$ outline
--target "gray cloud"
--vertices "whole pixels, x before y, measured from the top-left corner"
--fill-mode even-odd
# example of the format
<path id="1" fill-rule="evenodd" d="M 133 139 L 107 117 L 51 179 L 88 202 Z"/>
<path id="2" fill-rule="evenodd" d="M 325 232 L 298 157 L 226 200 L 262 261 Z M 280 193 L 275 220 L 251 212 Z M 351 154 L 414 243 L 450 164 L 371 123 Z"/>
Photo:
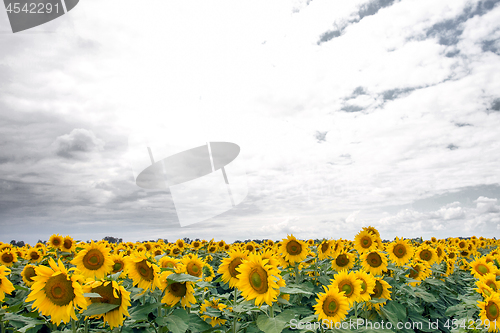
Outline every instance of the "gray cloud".
<path id="1" fill-rule="evenodd" d="M 69 159 L 82 157 L 82 153 L 86 153 L 94 151 L 99 151 L 104 149 L 104 141 L 96 137 L 93 132 L 85 129 L 73 129 L 70 134 L 67 134 L 57 137 L 54 143 L 57 155 Z"/>

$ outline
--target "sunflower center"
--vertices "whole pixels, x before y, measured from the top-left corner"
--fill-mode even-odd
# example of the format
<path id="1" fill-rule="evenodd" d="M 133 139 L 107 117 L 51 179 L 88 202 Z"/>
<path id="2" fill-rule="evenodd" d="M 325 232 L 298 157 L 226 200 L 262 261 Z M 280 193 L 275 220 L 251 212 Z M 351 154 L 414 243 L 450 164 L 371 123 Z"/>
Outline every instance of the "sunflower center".
<path id="1" fill-rule="evenodd" d="M 493 302 L 490 301 L 487 305 L 486 308 L 486 314 L 487 318 L 491 321 L 497 320 L 499 316 L 499 308 L 497 304 Z"/>
<path id="2" fill-rule="evenodd" d="M 370 266 L 375 268 L 380 266 L 382 264 L 382 260 L 381 256 L 377 253 L 375 252 L 371 252 L 367 257 L 367 262 Z"/>
<path id="3" fill-rule="evenodd" d="M 106 286 L 101 285 L 95 288 L 92 288 L 91 292 L 93 293 L 97 293 L 102 297 L 98 298 L 97 297 L 93 298 L 90 298 L 90 299 L 92 303 L 104 303 L 116 305 L 121 305 L 122 301 L 121 295 L 120 291 L 116 290 L 118 297 L 115 297 L 113 290 L 114 289 L 111 283 L 110 283 Z M 114 309 L 110 311 L 114 311 L 116 309 Z"/>
<path id="4" fill-rule="evenodd" d="M 426 249 L 425 249 L 421 251 L 419 255 L 421 259 L 427 261 L 431 260 L 432 256 L 432 252 Z"/>
<path id="5" fill-rule="evenodd" d="M 365 281 L 363 279 L 361 285 L 362 291 L 361 289 L 361 294 L 364 294 L 367 290 L 367 286 Z"/>
<path id="6" fill-rule="evenodd" d="M 302 248 L 301 244 L 294 240 L 291 241 L 287 243 L 289 244 L 286 245 L 286 249 L 289 254 L 292 255 L 298 255 L 302 252 Z"/>
<path id="7" fill-rule="evenodd" d="M 138 272 L 141 277 L 142 278 L 147 281 L 152 281 L 154 278 L 154 272 L 153 268 L 148 266 L 147 263 L 146 259 L 144 259 L 140 262 L 136 263 L 136 268 Z"/>
<path id="8" fill-rule="evenodd" d="M 32 251 L 31 253 L 30 251 L 30 256 L 31 260 L 37 260 L 41 257 L 40 256 L 37 251 Z"/>
<path id="9" fill-rule="evenodd" d="M 492 289 L 496 292 L 497 290 L 496 284 L 492 281 L 488 281 L 486 284 Z"/>
<path id="10" fill-rule="evenodd" d="M 44 290 L 46 297 L 54 304 L 60 306 L 64 306 L 70 303 L 75 297 L 74 290 L 72 285 L 72 281 L 67 279 L 67 276 L 63 273 L 50 277 L 47 281 L 45 285 Z"/>
<path id="11" fill-rule="evenodd" d="M 393 252 L 396 257 L 401 258 L 405 256 L 407 252 L 406 247 L 402 244 L 397 244 L 394 248 Z"/>
<path id="12" fill-rule="evenodd" d="M 335 315 L 335 314 L 338 310 L 338 305 L 336 299 L 333 297 L 331 296 L 326 298 L 323 304 L 323 311 L 324 311 L 326 315 L 330 317 Z"/>
<path id="13" fill-rule="evenodd" d="M 62 243 L 61 242 L 58 238 L 54 238 L 52 242 L 54 246 L 58 246 Z"/>
<path id="14" fill-rule="evenodd" d="M 267 276 L 267 272 L 261 267 L 254 267 L 250 272 L 249 277 L 250 277 L 249 281 L 251 286 L 257 293 L 261 294 L 266 293 L 268 289 Z"/>
<path id="15" fill-rule="evenodd" d="M 451 259 L 455 259 L 455 253 L 453 252 L 451 253 L 449 253 L 448 257 Z"/>
<path id="16" fill-rule="evenodd" d="M 339 286 L 340 291 L 344 291 L 346 297 L 350 297 L 354 291 L 354 289 L 350 282 L 351 281 L 343 281 Z"/>
<path id="17" fill-rule="evenodd" d="M 32 266 L 28 266 L 24 271 L 24 277 L 30 282 L 34 282 L 34 280 L 32 280 L 32 277 L 36 276 L 36 274 L 34 268 Z"/>
<path id="18" fill-rule="evenodd" d="M 336 262 L 337 266 L 342 267 L 347 266 L 349 264 L 349 260 L 347 256 L 348 255 L 342 254 L 336 258 Z"/>
<path id="19" fill-rule="evenodd" d="M 418 276 L 420 271 L 420 267 L 418 266 L 414 266 L 416 267 L 411 267 L 410 270 L 409 277 L 413 279 L 416 279 Z"/>
<path id="20" fill-rule="evenodd" d="M 123 264 L 120 262 L 115 262 L 115 264 L 113 266 L 113 272 L 116 273 L 123 270 Z"/>
<path id="21" fill-rule="evenodd" d="M 367 248 L 368 248 L 372 245 L 372 241 L 370 237 L 368 236 L 364 236 L 361 240 L 361 246 L 366 249 Z"/>
<path id="22" fill-rule="evenodd" d="M 103 266 L 105 258 L 101 251 L 97 249 L 90 249 L 84 257 L 83 260 L 83 264 L 87 269 L 92 270 L 97 270 Z"/>
<path id="23" fill-rule="evenodd" d="M 72 241 L 70 240 L 64 240 L 63 245 L 64 248 L 69 250 L 70 248 L 71 250 L 72 245 Z"/>
<path id="24" fill-rule="evenodd" d="M 187 266 L 187 270 L 188 274 L 192 275 L 193 276 L 200 277 L 202 273 L 201 269 L 200 268 L 197 264 L 198 263 L 193 262 L 189 262 Z"/>
<path id="25" fill-rule="evenodd" d="M 381 283 L 377 280 L 375 284 L 374 291 L 372 295 L 371 293 L 372 298 L 380 298 L 382 296 L 383 292 L 383 287 Z"/>
<path id="26" fill-rule="evenodd" d="M 327 252 L 329 247 L 328 244 L 329 243 L 323 243 L 321 246 L 321 250 L 323 253 Z"/>
<path id="27" fill-rule="evenodd" d="M 176 297 L 183 297 L 186 295 L 187 289 L 185 283 L 181 283 L 175 282 L 176 283 L 172 283 L 169 287 L 171 293 Z"/>
<path id="28" fill-rule="evenodd" d="M 2 261 L 7 264 L 9 264 L 13 262 L 14 258 L 12 254 L 13 253 L 8 252 L 7 253 L 3 253 L 2 256 Z"/>
<path id="29" fill-rule="evenodd" d="M 477 270 L 479 274 L 484 275 L 490 272 L 489 271 L 489 270 L 487 266 L 483 264 L 479 264 L 476 266 L 476 270 Z"/>
<path id="30" fill-rule="evenodd" d="M 441 248 L 439 246 L 436 250 L 438 257 L 441 257 L 443 253 Z"/>
<path id="31" fill-rule="evenodd" d="M 230 275 L 234 278 L 236 278 L 239 273 L 239 272 L 236 271 L 236 269 L 242 262 L 241 258 L 234 258 L 229 265 L 229 271 Z"/>

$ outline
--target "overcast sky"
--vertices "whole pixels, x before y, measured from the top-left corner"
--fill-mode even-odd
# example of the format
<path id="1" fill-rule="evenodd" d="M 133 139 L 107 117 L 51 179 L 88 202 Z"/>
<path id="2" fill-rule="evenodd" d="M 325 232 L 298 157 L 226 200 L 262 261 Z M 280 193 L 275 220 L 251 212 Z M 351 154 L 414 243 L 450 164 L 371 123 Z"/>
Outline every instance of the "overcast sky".
<path id="1" fill-rule="evenodd" d="M 0 12 L 0 241 L 23 240 L 32 244 L 55 233 L 85 240 L 112 236 L 131 241 L 165 238 L 171 241 L 181 237 L 233 240 L 272 238 L 281 239 L 292 233 L 299 238 L 352 238 L 364 225 L 379 228 L 383 239 L 402 237 L 500 236 L 500 1 L 420 0 L 198 1 L 168 1 L 83 0 L 69 13 L 49 23 L 13 35 L 4 9 Z M 161 132 L 160 139 L 185 150 L 212 141 L 227 141 L 240 145 L 239 161 L 245 164 L 249 193 L 242 203 L 220 215 L 181 229 L 170 190 L 144 190 L 135 184 L 133 138 Z M 168 151 L 154 151 L 157 158 L 168 157 Z"/>

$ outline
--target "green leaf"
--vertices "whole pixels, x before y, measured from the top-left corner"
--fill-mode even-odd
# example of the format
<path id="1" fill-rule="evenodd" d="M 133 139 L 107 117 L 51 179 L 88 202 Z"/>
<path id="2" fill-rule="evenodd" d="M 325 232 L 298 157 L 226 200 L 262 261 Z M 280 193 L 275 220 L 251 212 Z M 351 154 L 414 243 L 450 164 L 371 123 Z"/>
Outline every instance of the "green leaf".
<path id="1" fill-rule="evenodd" d="M 185 311 L 184 312 L 185 315 L 179 316 L 181 314 L 176 310 L 181 310 L 177 308 L 174 312 L 174 313 L 170 315 L 165 318 L 165 321 L 167 324 L 168 329 L 173 333 L 183 333 L 187 330 L 189 325 L 186 322 L 190 319 Z"/>
<path id="2" fill-rule="evenodd" d="M 313 293 L 306 291 L 297 287 L 280 287 L 280 293 L 291 294 L 303 294 L 312 295 Z"/>
<path id="3" fill-rule="evenodd" d="M 96 293 L 84 293 L 83 296 L 86 297 L 97 298 L 101 298 L 102 296 L 100 294 Z"/>
<path id="4" fill-rule="evenodd" d="M 283 319 L 277 317 L 271 318 L 267 317 L 267 315 L 260 315 L 257 319 L 257 325 L 259 329 L 266 333 L 279 333 L 285 328 L 286 322 L 282 320 Z"/>
<path id="5" fill-rule="evenodd" d="M 404 321 L 407 317 L 406 307 L 401 304 L 398 302 L 394 301 L 390 301 L 384 308 L 392 313 L 394 313 L 398 321 Z"/>
<path id="6" fill-rule="evenodd" d="M 196 314 L 195 313 L 191 313 L 189 314 L 188 323 L 188 328 L 193 332 L 202 332 L 207 330 L 211 328 L 211 325 L 210 325 L 202 319 Z"/>
<path id="7" fill-rule="evenodd" d="M 414 295 L 420 298 L 426 302 L 436 302 L 437 300 L 434 295 L 431 294 L 427 292 L 423 291 L 416 291 Z"/>
<path id="8" fill-rule="evenodd" d="M 444 286 L 445 284 L 445 282 L 441 281 L 442 280 L 431 278 L 429 278 L 424 280 L 425 282 L 426 283 L 437 286 Z"/>
<path id="9" fill-rule="evenodd" d="M 147 303 L 149 304 L 142 305 L 135 307 L 133 312 L 131 311 L 130 313 L 131 317 L 129 317 L 133 320 L 146 320 L 149 313 L 151 312 L 162 305 L 161 303 Z"/>
<path id="10" fill-rule="evenodd" d="M 173 273 L 175 274 L 170 274 L 167 278 L 169 284 L 176 282 L 182 283 L 183 282 L 195 282 L 200 280 L 200 278 L 199 277 L 195 277 L 191 275 L 187 274 L 177 273 Z"/>
<path id="11" fill-rule="evenodd" d="M 120 305 L 104 303 L 93 303 L 81 314 L 85 316 L 90 316 L 103 314 L 108 312 L 119 307 Z"/>
<path id="12" fill-rule="evenodd" d="M 289 321 L 295 318 L 295 314 L 293 310 L 287 309 L 278 315 L 277 317 L 286 322 L 291 322 Z"/>

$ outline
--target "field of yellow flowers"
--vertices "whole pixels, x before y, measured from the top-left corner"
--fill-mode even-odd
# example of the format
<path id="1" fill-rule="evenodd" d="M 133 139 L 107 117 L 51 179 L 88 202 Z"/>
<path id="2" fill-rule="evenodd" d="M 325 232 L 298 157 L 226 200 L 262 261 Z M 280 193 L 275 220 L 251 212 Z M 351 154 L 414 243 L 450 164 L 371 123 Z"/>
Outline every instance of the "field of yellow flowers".
<path id="1" fill-rule="evenodd" d="M 260 243 L 250 242 L 227 244 L 223 241 L 199 241 L 167 243 L 163 241 L 135 243 L 78 242 L 68 236 L 53 235 L 47 243 L 21 247 L 0 243 L 0 332 L 174 332 L 267 332 L 491 332 L 500 330 L 500 263 L 499 240 L 485 238 L 413 240 L 397 238 L 391 242 L 383 242 L 376 228 L 366 226 L 351 240 L 300 240 L 291 235 L 278 242 L 267 240 Z"/>

